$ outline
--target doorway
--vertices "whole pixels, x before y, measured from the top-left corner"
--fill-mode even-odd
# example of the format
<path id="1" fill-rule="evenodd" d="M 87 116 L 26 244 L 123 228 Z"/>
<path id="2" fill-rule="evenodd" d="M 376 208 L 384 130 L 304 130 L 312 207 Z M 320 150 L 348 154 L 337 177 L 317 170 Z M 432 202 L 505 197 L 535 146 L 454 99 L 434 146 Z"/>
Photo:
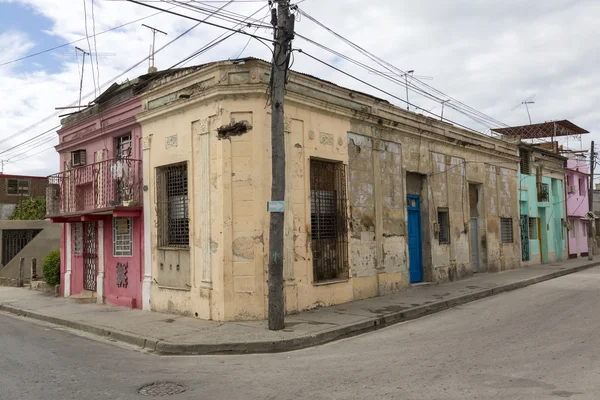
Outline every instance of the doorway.
<path id="1" fill-rule="evenodd" d="M 96 222 L 85 222 L 83 225 L 84 234 L 83 243 L 83 259 L 84 263 L 83 286 L 84 290 L 92 291 L 96 291 L 96 286 L 97 256 L 98 258 L 97 249 L 97 226 Z"/>
<path id="2" fill-rule="evenodd" d="M 540 252 L 541 262 L 548 262 L 549 258 L 548 257 L 548 243 L 547 232 L 548 234 L 547 228 L 546 209 L 542 207 L 538 207 L 538 214 L 539 218 L 538 229 L 538 235 L 540 248 Z"/>
<path id="3" fill-rule="evenodd" d="M 415 283 L 423 281 L 422 241 L 421 230 L 420 200 L 420 196 L 412 195 L 408 195 L 407 198 L 408 224 L 408 236 L 409 258 L 409 267 L 410 283 Z"/>

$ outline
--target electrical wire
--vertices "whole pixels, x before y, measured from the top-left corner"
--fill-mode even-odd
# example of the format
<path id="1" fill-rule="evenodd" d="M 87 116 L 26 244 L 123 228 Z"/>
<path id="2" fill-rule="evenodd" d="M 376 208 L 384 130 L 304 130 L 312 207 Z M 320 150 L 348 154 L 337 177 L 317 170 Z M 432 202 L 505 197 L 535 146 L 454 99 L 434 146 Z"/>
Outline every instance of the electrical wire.
<path id="1" fill-rule="evenodd" d="M 56 112 L 51 115 L 20 131 L 4 139 L 0 140 L 0 144 L 12 139 L 36 127 L 59 114 L 59 112 Z M 36 139 L 50 133 L 54 130 L 58 129 L 62 125 L 58 125 L 49 130 L 35 136 L 10 148 L 0 152 L 0 154 L 3 154 L 31 142 Z M 105 87 L 132 70 L 147 60 L 151 56 L 147 56 L 112 79 L 101 85 L 101 88 Z M 195 27 L 200 24 L 196 24 L 155 51 L 155 55 L 188 33 Z M 216 40 L 213 40 L 209 49 L 222 42 L 212 43 Z M 82 98 L 87 98 L 94 93 L 88 93 Z M 233 30 L 233 34 L 238 33 L 238 31 Z M 171 69 L 177 66 L 179 64 L 175 64 Z M 264 8 L 263 6 L 255 14 Z M 76 105 L 75 101 L 71 106 Z M 228 3 L 233 1 L 234 0 L 229 0 Z M 206 21 L 198 21 L 202 23 Z M 196 56 L 200 54 L 195 54 Z"/>
<path id="2" fill-rule="evenodd" d="M 1 150 L 0 154 L 3 154 L 8 152 L 23 145 L 43 136 L 51 132 L 52 132 L 61 127 L 61 125 L 58 125 L 54 127 L 35 136 L 10 148 L 2 151 Z"/>
<path id="3" fill-rule="evenodd" d="M 15 59 L 8 61 L 0 63 L 0 67 L 7 65 L 46 53 L 86 40 L 88 38 L 84 37 L 79 39 L 50 48 Z M 160 11 L 132 21 L 114 27 L 98 33 L 94 36 L 98 36 L 121 28 L 141 21 L 150 18 L 163 13 Z M 177 7 L 173 7 L 169 9 L 173 9 Z M 121 1 L 127 1 L 123 0 Z"/>
<path id="4" fill-rule="evenodd" d="M 236 34 L 232 33 L 223 38 L 226 34 L 224 33 L 218 37 L 214 39 L 202 48 L 196 51 L 189 56 L 170 67 L 169 69 L 172 69 L 187 64 L 188 62 L 202 54 L 211 48 L 221 43 Z M 235 59 L 239 59 L 253 38 L 249 36 L 247 43 L 239 54 Z M 252 14 L 251 13 L 250 17 L 254 16 L 267 6 L 267 4 Z M 255 34 L 259 28 L 260 27 L 255 27 Z M 263 20 L 270 14 L 270 10 Z M 244 21 L 240 22 L 243 23 Z"/>
<path id="5" fill-rule="evenodd" d="M 55 148 L 54 144 L 53 146 L 43 149 L 37 152 L 26 156 L 18 159 L 17 160 L 9 161 L 12 163 L 16 163 L 24 160 L 34 156 L 40 154 L 49 150 L 55 149 Z"/>
<path id="6" fill-rule="evenodd" d="M 45 122 L 55 117 L 60 114 L 60 110 L 27 127 L 7 137 L 0 140 L 0 144 L 4 143 L 31 130 Z M 111 84 L 149 59 L 150 55 L 148 55 L 127 69 L 100 86 L 101 89 Z M 188 33 L 191 29 L 188 30 L 179 35 L 155 51 L 155 55 Z M 24 144 L 40 136 L 60 127 L 59 125 L 22 143 L 20 145 Z M 95 94 L 95 92 L 90 92 L 81 98 L 87 98 Z M 11 147 L 11 148 L 0 153 L 0 154 L 19 146 L 19 145 Z M 76 101 L 68 105 L 71 106 L 75 106 L 78 102 Z"/>
<path id="7" fill-rule="evenodd" d="M 509 126 L 471 107 L 427 84 L 418 79 L 413 77 L 413 80 L 436 93 L 434 96 L 440 96 L 452 100 L 451 102 L 445 101 L 447 107 L 460 112 L 477 122 L 482 124 L 488 127 Z M 392 73 L 403 75 L 407 73 L 369 52 L 365 49 L 334 31 L 315 19 L 304 11 L 296 7 L 299 13 L 345 42 Z M 411 80 L 409 88 L 421 94 L 426 91 L 414 85 Z M 442 99 L 437 101 L 441 103 Z M 430 96 L 432 94 L 427 92 Z"/>
<path id="8" fill-rule="evenodd" d="M 413 107 L 436 117 L 440 117 L 440 116 L 432 112 L 405 100 L 398 97 L 389 92 L 367 82 L 324 61 L 304 51 L 297 50 L 302 54 L 339 72 L 368 86 L 385 94 L 396 99 L 405 103 Z M 482 133 L 477 131 L 476 131 L 471 128 L 446 118 L 446 120 L 454 124 L 455 125 L 476 133 Z"/>
<path id="9" fill-rule="evenodd" d="M 239 29 L 236 29 L 213 23 L 205 21 L 186 15 L 158 7 L 148 4 L 143 3 L 138 0 L 126 0 L 126 1 L 140 5 L 146 7 L 151 8 L 174 15 L 188 19 L 198 22 L 201 22 L 207 25 L 235 32 L 244 35 L 254 37 L 258 39 L 264 40 L 272 43 L 274 39 L 270 39 L 255 35 L 250 34 L 243 31 Z"/>
<path id="10" fill-rule="evenodd" d="M 273 27 L 269 25 L 264 25 L 261 21 L 254 19 L 253 21 L 244 15 L 229 11 L 222 11 L 220 16 L 216 17 L 217 18 L 229 22 L 233 22 L 237 24 L 244 22 L 249 25 L 263 27 L 261 28 L 273 29 Z M 181 1 L 173 0 L 162 0 L 165 4 L 175 5 L 188 10 L 197 12 L 201 14 L 208 15 L 215 12 L 216 6 L 208 6 L 213 9 L 208 9 L 197 6 L 191 3 L 191 1 L 185 3 Z M 193 1 L 195 3 L 202 4 L 199 2 Z M 217 11 L 221 11 L 220 9 Z"/>

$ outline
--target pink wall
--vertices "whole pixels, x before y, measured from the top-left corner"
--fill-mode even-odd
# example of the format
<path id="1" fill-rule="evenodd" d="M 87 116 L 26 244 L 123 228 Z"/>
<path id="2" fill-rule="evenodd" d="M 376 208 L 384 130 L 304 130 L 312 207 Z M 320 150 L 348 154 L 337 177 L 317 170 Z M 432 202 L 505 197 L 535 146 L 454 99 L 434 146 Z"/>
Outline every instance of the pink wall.
<path id="1" fill-rule="evenodd" d="M 588 252 L 586 227 L 587 221 L 583 219 L 589 210 L 589 189 L 588 168 L 585 160 L 577 159 L 567 159 L 566 180 L 566 205 L 568 221 L 572 227 L 568 234 L 569 238 L 569 255 L 578 255 Z"/>
<path id="2" fill-rule="evenodd" d="M 143 271 L 141 267 L 143 264 L 143 218 L 141 215 L 132 219 L 132 235 L 133 239 L 132 248 L 132 256 L 114 256 L 113 247 L 113 222 L 112 218 L 105 220 L 104 227 L 104 236 L 105 250 L 104 254 L 105 266 L 104 293 L 106 301 L 110 303 L 133 308 L 141 308 L 142 304 L 141 298 L 142 290 Z M 116 267 L 117 263 L 128 263 L 128 284 L 126 288 L 117 286 L 117 274 Z"/>
<path id="3" fill-rule="evenodd" d="M 60 154 L 60 170 L 64 171 L 65 162 L 70 159 L 70 152 L 76 150 L 86 150 L 88 164 L 95 162 L 94 153 L 105 149 L 104 159 L 115 158 L 115 138 L 131 132 L 132 138 L 132 151 L 131 158 L 140 160 L 142 156 L 140 145 L 142 135 L 141 128 L 135 120 L 135 115 L 142 111 L 141 101 L 137 98 L 132 98 L 102 113 L 101 120 L 99 115 L 95 115 L 76 122 L 58 131 L 59 139 L 57 150 Z"/>
<path id="4" fill-rule="evenodd" d="M 141 101 L 137 98 L 131 98 L 98 115 L 94 115 L 72 123 L 65 128 L 58 131 L 59 139 L 59 144 L 56 148 L 60 155 L 60 170 L 64 172 L 65 162 L 71 158 L 71 151 L 86 149 L 87 165 L 96 162 L 95 152 L 104 151 L 103 160 L 115 159 L 115 138 L 130 133 L 132 137 L 132 149 L 131 158 L 139 160 L 142 158 L 141 140 L 142 135 L 140 125 L 136 122 L 135 117 L 142 109 Z M 128 257 L 113 257 L 113 240 L 112 215 L 104 215 L 104 267 L 105 275 L 103 288 L 105 302 L 123 306 L 141 308 L 142 304 L 141 300 L 143 272 L 143 212 L 137 217 L 132 218 L 132 237 L 133 255 Z M 83 255 L 72 254 L 66 255 L 66 224 L 63 224 L 61 239 L 61 272 L 63 283 L 66 270 L 66 258 L 71 256 L 71 279 L 70 286 L 72 295 L 83 292 Z M 116 265 L 119 261 L 128 263 L 128 284 L 126 288 L 118 288 L 116 282 Z M 80 216 L 76 215 L 68 218 L 74 223 L 80 220 Z M 64 296 L 64 284 L 61 289 Z M 71 249 L 74 250 L 74 242 Z"/>

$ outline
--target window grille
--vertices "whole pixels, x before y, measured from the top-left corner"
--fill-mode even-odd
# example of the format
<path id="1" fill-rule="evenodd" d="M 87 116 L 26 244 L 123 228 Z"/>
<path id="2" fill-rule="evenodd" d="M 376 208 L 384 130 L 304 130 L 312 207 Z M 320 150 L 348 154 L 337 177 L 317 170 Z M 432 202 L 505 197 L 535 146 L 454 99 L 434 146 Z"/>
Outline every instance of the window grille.
<path id="1" fill-rule="evenodd" d="M 538 218 L 529 218 L 529 239 L 536 240 L 538 239 Z"/>
<path id="2" fill-rule="evenodd" d="M 158 229 L 158 247 L 164 247 L 188 248 L 189 244 L 188 189 L 188 185 L 187 162 L 158 167 L 156 179 L 157 183 L 157 207 Z"/>
<path id="3" fill-rule="evenodd" d="M 512 243 L 514 242 L 513 233 L 513 223 L 512 218 L 502 218 L 500 219 L 501 225 L 501 243 L 505 244 L 506 243 Z"/>
<path id="4" fill-rule="evenodd" d="M 526 150 L 520 150 L 520 169 L 522 174 L 528 175 L 531 173 L 530 160 L 530 152 Z"/>
<path id="5" fill-rule="evenodd" d="M 7 194 L 14 195 L 25 195 L 25 196 L 29 195 L 29 190 L 30 184 L 29 180 L 19 179 L 7 179 Z"/>
<path id="6" fill-rule="evenodd" d="M 346 184 L 345 167 L 342 163 L 317 160 L 311 160 L 310 168 L 311 190 L 311 239 L 313 258 L 313 267 L 314 281 L 318 282 L 337 279 L 345 279 L 349 277 L 347 228 L 346 201 Z"/>
<path id="7" fill-rule="evenodd" d="M 581 221 L 582 225 L 583 237 L 586 238 L 588 237 L 588 221 Z"/>
<path id="8" fill-rule="evenodd" d="M 571 218 L 570 223 L 569 235 L 571 238 L 575 238 L 575 231 L 577 228 L 577 220 Z"/>
<path id="9" fill-rule="evenodd" d="M 113 218 L 113 256 L 132 256 L 132 218 L 121 217 Z"/>
<path id="10" fill-rule="evenodd" d="M 82 254 L 83 246 L 83 228 L 82 223 L 75 223 L 73 224 L 72 225 L 72 240 L 73 244 L 74 254 Z"/>
<path id="11" fill-rule="evenodd" d="M 549 185 L 545 183 L 537 183 L 537 188 L 538 202 L 548 202 L 549 200 Z"/>
<path id="12" fill-rule="evenodd" d="M 449 212 L 448 208 L 438 208 L 438 230 L 439 228 L 438 236 L 439 244 L 446 244 L 450 243 L 450 229 L 449 216 Z"/>

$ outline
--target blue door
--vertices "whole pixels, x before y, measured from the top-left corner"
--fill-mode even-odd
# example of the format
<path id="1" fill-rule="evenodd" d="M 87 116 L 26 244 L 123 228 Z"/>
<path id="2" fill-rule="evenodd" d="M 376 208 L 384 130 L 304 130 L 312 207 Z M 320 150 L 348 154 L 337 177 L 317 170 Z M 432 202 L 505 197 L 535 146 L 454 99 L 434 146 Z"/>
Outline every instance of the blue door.
<path id="1" fill-rule="evenodd" d="M 422 244 L 420 212 L 420 197 L 413 195 L 407 195 L 408 225 L 408 236 L 409 258 L 409 269 L 410 283 L 421 282 L 423 279 L 422 250 Z"/>

